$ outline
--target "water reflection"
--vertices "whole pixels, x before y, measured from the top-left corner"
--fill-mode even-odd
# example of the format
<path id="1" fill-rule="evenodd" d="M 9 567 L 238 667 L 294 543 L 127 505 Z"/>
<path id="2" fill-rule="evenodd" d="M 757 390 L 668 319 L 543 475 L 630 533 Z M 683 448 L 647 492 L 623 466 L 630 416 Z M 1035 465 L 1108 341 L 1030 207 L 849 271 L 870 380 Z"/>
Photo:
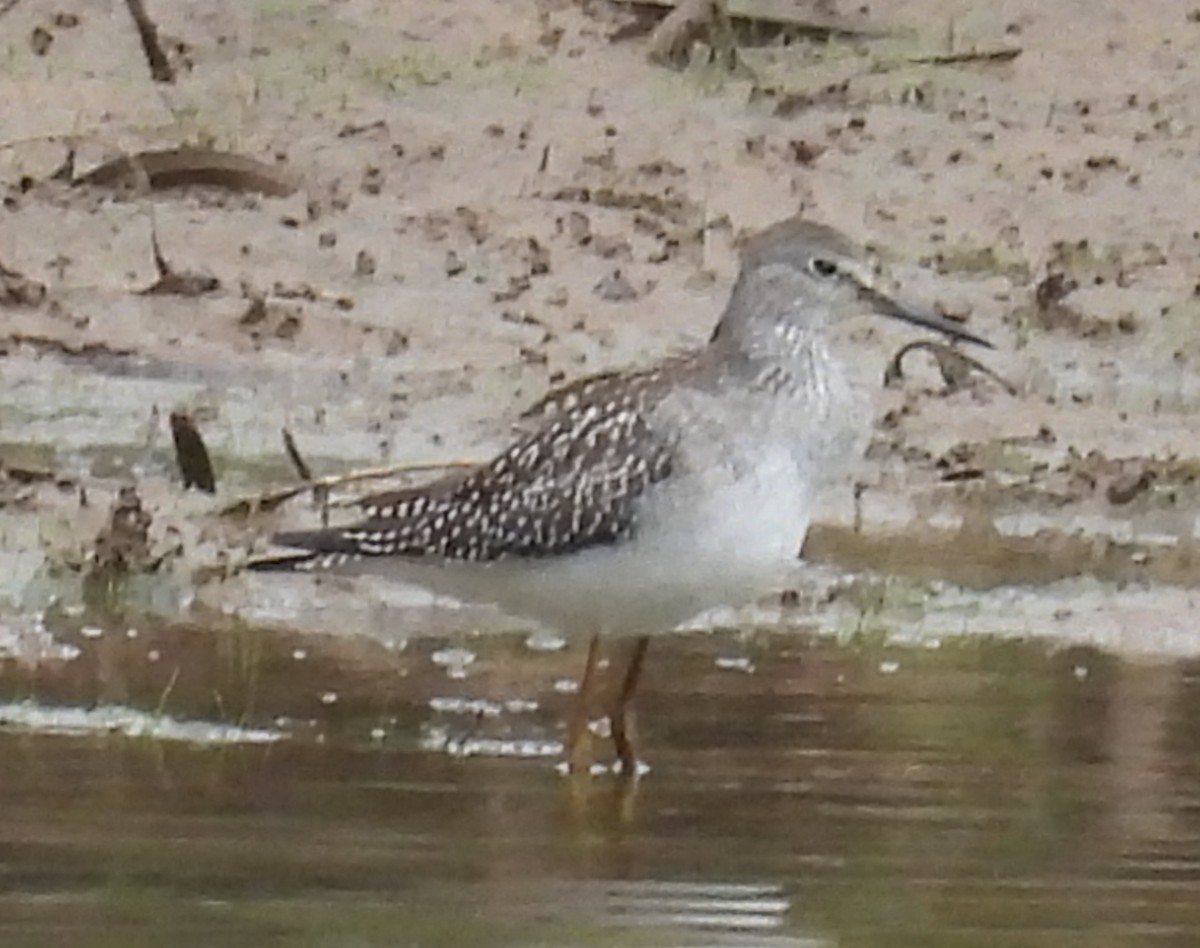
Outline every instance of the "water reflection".
<path id="1" fill-rule="evenodd" d="M 169 740 L 96 729 L 49 735 L 44 721 L 8 721 L 0 732 L 0 939 L 4 944 L 341 945 L 1193 945 L 1200 933 L 1200 660 L 1135 664 L 1090 648 L 1053 649 L 1040 642 L 978 638 L 904 647 L 869 641 L 845 643 L 776 631 L 666 637 L 656 641 L 640 698 L 643 744 L 654 771 L 641 781 L 574 784 L 557 775 L 545 748 L 556 746 L 582 649 L 529 649 L 523 635 L 413 641 L 401 651 L 364 638 L 302 638 L 229 624 L 170 628 L 60 621 L 51 630 L 80 654 L 31 666 L 4 660 L 0 701 L 33 701 L 39 709 L 117 704 L 151 716 L 283 732 L 282 742 L 251 744 L 220 738 Z M 450 666 L 434 657 L 450 648 L 472 653 L 472 662 Z M 453 755 L 473 741 L 476 756 Z"/>

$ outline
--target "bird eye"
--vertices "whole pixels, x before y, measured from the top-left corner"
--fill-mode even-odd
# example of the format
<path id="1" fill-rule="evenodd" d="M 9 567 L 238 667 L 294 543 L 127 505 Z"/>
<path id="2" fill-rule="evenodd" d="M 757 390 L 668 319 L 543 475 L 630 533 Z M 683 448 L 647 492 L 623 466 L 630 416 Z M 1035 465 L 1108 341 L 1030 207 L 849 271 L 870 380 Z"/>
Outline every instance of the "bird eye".
<path id="1" fill-rule="evenodd" d="M 838 268 L 836 263 L 826 258 L 816 257 L 810 259 L 809 264 L 810 270 L 816 275 L 823 278 L 831 277 L 838 273 Z"/>

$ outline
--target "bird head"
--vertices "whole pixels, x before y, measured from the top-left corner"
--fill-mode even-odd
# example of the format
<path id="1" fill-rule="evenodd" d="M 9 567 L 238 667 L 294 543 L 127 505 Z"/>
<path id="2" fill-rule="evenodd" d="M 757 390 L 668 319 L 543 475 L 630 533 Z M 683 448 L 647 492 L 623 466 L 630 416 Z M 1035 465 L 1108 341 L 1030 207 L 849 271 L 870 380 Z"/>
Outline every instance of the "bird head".
<path id="1" fill-rule="evenodd" d="M 770 345 L 772 336 L 795 341 L 825 330 L 833 320 L 868 312 L 889 317 L 960 340 L 991 348 L 991 343 L 965 329 L 962 325 L 935 312 L 898 301 L 882 288 L 879 272 L 867 254 L 846 237 L 830 227 L 793 217 L 762 230 L 744 243 L 741 254 L 741 270 L 725 312 L 714 333 L 714 341 L 727 336 L 754 351 Z"/>

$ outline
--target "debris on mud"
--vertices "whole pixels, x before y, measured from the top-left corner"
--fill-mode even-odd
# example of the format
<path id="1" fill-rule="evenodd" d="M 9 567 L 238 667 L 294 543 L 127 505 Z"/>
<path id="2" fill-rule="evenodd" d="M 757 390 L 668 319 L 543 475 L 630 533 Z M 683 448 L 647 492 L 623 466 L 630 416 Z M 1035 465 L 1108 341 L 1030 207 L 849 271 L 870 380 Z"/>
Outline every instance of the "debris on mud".
<path id="1" fill-rule="evenodd" d="M 38 281 L 29 278 L 18 272 L 7 267 L 0 260 L 0 306 L 29 307 L 39 307 L 46 297 L 46 286 Z"/>
<path id="2" fill-rule="evenodd" d="M 259 193 L 267 196 L 284 197 L 296 192 L 297 184 L 285 170 L 242 155 L 197 146 L 182 146 L 165 150 L 145 151 L 115 159 L 74 180 L 73 185 L 156 190 L 193 186 L 215 187 L 238 193 Z"/>
<path id="3" fill-rule="evenodd" d="M 1011 396 L 1017 396 L 1017 387 L 987 366 L 950 345 L 930 340 L 918 340 L 902 346 L 889 362 L 885 370 L 883 382 L 885 387 L 894 387 L 903 380 L 902 361 L 908 353 L 918 349 L 926 350 L 933 355 L 945 385 L 944 394 L 952 394 L 968 386 L 975 375 L 983 375 L 995 381 Z"/>
<path id="4" fill-rule="evenodd" d="M 616 269 L 599 281 L 594 288 L 596 295 L 608 302 L 628 302 L 636 299 L 641 295 L 624 275 L 620 269 Z"/>
<path id="5" fill-rule="evenodd" d="M 995 49 L 972 50 L 954 53 L 936 54 L 910 57 L 908 61 L 913 64 L 919 65 L 950 66 L 976 64 L 1003 64 L 1011 62 L 1021 55 L 1022 49 L 1014 47 L 1004 47 Z"/>
<path id="6" fill-rule="evenodd" d="M 1033 307 L 1020 310 L 1019 315 L 1026 317 L 1036 326 L 1047 331 L 1063 331 L 1081 338 L 1104 338 L 1116 335 L 1130 335 L 1138 330 L 1138 319 L 1131 313 L 1124 313 L 1114 318 L 1103 318 L 1088 314 L 1066 302 L 1067 298 L 1080 289 L 1106 286 L 1129 287 L 1138 271 L 1162 265 L 1166 259 L 1155 245 L 1147 242 L 1129 253 L 1115 246 L 1099 253 L 1086 238 L 1076 241 L 1056 241 L 1045 267 L 1045 276 L 1035 286 Z"/>
<path id="7" fill-rule="evenodd" d="M 1200 476 L 1200 468 L 1194 463 L 1138 457 L 1124 458 L 1110 458 L 1095 450 L 1081 456 L 1072 451 L 1058 472 L 1069 477 L 1072 486 L 1083 496 L 1102 494 L 1112 506 L 1126 506 L 1154 487 L 1163 492 L 1159 504 L 1168 508 L 1175 506 L 1180 491 L 1188 490 L 1194 494 L 1196 481 Z"/>
<path id="8" fill-rule="evenodd" d="M 159 83 L 173 83 L 176 77 L 175 71 L 161 45 L 157 26 L 147 13 L 142 0 L 126 0 L 127 6 L 134 21 L 150 70 L 152 78 Z"/>
<path id="9" fill-rule="evenodd" d="M 34 28 L 30 35 L 30 46 L 35 55 L 41 57 L 47 54 L 53 41 L 53 34 L 41 25 Z"/>
<path id="10" fill-rule="evenodd" d="M 736 71 L 740 65 L 736 42 L 728 13 L 722 0 L 681 0 L 659 24 L 650 39 L 648 54 L 650 61 L 678 69 L 686 68 L 691 63 L 695 46 L 701 43 L 707 46 L 710 60 L 730 72 Z"/>
<path id="11" fill-rule="evenodd" d="M 152 229 L 151 240 L 154 262 L 159 278 L 150 286 L 138 291 L 140 295 L 174 295 L 186 297 L 197 297 L 220 289 L 220 282 L 214 275 L 174 270 L 162 254 L 158 243 L 156 231 Z"/>
<path id="12" fill-rule="evenodd" d="M 819 2 L 810 4 L 778 3 L 767 0 L 708 0 L 698 3 L 663 0 L 619 0 L 617 7 L 632 18 L 609 37 L 615 42 L 633 39 L 653 33 L 667 32 L 667 36 L 652 41 L 656 50 L 675 33 L 684 34 L 693 21 L 702 27 L 711 23 L 715 15 L 722 19 L 731 39 L 739 46 L 750 48 L 772 45 L 788 45 L 802 39 L 823 41 L 835 36 L 868 39 L 888 36 L 888 31 L 870 23 L 865 15 L 842 16 L 831 3 Z M 709 31 L 699 30 L 695 39 L 704 40 L 711 35 Z M 667 21 L 673 24 L 664 31 Z"/>
<path id="13" fill-rule="evenodd" d="M 169 417 L 169 423 L 175 449 L 176 458 L 185 490 L 194 487 L 211 494 L 216 492 L 216 480 L 208 451 L 192 416 L 182 411 L 172 411 Z"/>
<path id="14" fill-rule="evenodd" d="M 141 499 L 135 487 L 127 486 L 120 489 L 110 511 L 109 520 L 94 542 L 91 560 L 93 573 L 108 571 L 115 573 L 140 572 L 146 570 L 151 564 L 149 532 L 153 517 L 143 508 Z"/>
<path id="15" fill-rule="evenodd" d="M 1035 286 L 1033 308 L 1018 311 L 1019 315 L 1031 312 L 1033 324 L 1046 331 L 1063 331 L 1081 338 L 1102 338 L 1115 334 L 1130 335 L 1137 330 L 1137 320 L 1130 314 L 1124 314 L 1113 321 L 1089 315 L 1065 302 L 1066 298 L 1079 288 L 1079 282 L 1063 273 L 1050 273 Z"/>

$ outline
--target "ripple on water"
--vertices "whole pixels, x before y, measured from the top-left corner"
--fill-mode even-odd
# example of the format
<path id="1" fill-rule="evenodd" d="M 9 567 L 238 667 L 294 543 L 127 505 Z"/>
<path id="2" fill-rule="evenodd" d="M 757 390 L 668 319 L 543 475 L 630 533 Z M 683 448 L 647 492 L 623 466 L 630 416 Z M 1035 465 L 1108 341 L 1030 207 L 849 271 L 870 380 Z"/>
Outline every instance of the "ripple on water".
<path id="1" fill-rule="evenodd" d="M 484 736 L 455 736 L 450 728 L 438 725 L 428 725 L 422 729 L 419 745 L 422 750 L 459 758 L 476 757 L 507 758 L 552 758 L 562 756 L 563 746 L 560 741 L 549 739 L 525 738 L 500 738 Z"/>
<path id="2" fill-rule="evenodd" d="M 105 705 L 93 708 L 46 706 L 30 701 L 0 704 L 0 729 L 46 735 L 82 736 L 98 734 L 117 734 L 132 738 L 146 738 L 202 744 L 264 744 L 284 740 L 287 735 L 281 731 L 264 728 L 249 728 L 206 721 L 178 720 L 168 716 L 118 705 Z"/>

